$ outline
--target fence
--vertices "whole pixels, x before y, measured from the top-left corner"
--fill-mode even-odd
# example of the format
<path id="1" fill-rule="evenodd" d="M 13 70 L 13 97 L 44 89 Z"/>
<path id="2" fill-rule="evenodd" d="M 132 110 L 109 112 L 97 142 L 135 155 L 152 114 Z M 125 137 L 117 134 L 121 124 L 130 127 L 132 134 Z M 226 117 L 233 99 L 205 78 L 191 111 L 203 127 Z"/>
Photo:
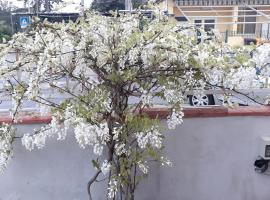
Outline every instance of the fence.
<path id="1" fill-rule="evenodd" d="M 246 4 L 251 5 L 268 5 L 270 4 L 270 0 L 177 0 L 176 3 L 180 6 L 221 6 L 228 5 L 226 6 L 233 5 L 242 5 Z"/>
<path id="2" fill-rule="evenodd" d="M 270 40 L 270 31 L 268 30 L 264 30 L 258 31 L 254 33 L 239 33 L 236 31 L 231 31 L 227 30 L 226 32 L 222 32 L 220 33 L 224 41 L 226 42 L 228 41 L 228 37 L 240 36 L 247 40 L 251 39 L 255 39 Z"/>

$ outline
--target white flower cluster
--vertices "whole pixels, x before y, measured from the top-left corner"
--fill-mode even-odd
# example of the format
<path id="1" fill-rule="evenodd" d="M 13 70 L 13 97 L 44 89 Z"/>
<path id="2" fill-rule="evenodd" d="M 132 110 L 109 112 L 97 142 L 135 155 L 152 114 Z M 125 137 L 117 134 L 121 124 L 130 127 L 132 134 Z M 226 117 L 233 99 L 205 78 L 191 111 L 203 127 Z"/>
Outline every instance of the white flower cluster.
<path id="1" fill-rule="evenodd" d="M 182 111 L 178 111 L 178 112 L 174 109 L 173 109 L 171 114 L 168 118 L 167 120 L 167 124 L 169 129 L 175 129 L 177 125 L 179 125 L 183 123 L 183 119 L 184 113 Z"/>
<path id="2" fill-rule="evenodd" d="M 108 140 L 109 142 L 110 138 L 109 131 L 107 123 L 105 122 L 98 125 L 89 123 L 87 122 L 83 119 L 82 119 L 77 122 L 77 124 L 74 129 L 75 137 L 77 141 L 82 148 L 85 148 L 86 145 L 90 145 L 94 147 L 93 151 L 96 155 L 100 156 L 102 154 L 103 150 L 103 144 L 104 146 Z"/>
<path id="3" fill-rule="evenodd" d="M 113 199 L 115 196 L 118 189 L 117 190 L 118 185 L 118 181 L 114 178 L 112 178 L 109 183 L 108 192 L 107 194 L 109 199 Z"/>
<path id="4" fill-rule="evenodd" d="M 45 145 L 47 135 L 43 132 L 33 136 L 28 133 L 24 134 L 23 138 L 22 139 L 22 145 L 25 146 L 26 149 L 30 151 L 34 149 L 35 147 L 35 146 L 39 149 L 43 148 Z"/>
<path id="5" fill-rule="evenodd" d="M 172 162 L 167 158 L 162 156 L 160 157 L 161 165 L 163 166 L 167 166 L 171 167 L 172 166 Z"/>
<path id="6" fill-rule="evenodd" d="M 147 105 L 151 105 L 152 103 L 152 101 L 153 97 L 151 93 L 147 93 L 146 91 L 141 95 L 141 99 L 143 106 Z"/>
<path id="7" fill-rule="evenodd" d="M 137 162 L 139 168 L 144 174 L 148 174 L 149 170 L 149 166 L 145 164 L 147 164 L 147 162 L 146 161 L 142 162 L 143 161 L 138 161 L 140 162 Z"/>
<path id="8" fill-rule="evenodd" d="M 126 145 L 123 143 L 116 143 L 115 147 L 115 151 L 116 155 L 120 156 L 120 155 L 128 153 L 127 152 L 127 151 L 125 147 Z"/>
<path id="9" fill-rule="evenodd" d="M 111 164 L 106 160 L 104 160 L 100 168 L 102 173 L 104 174 L 102 175 L 105 175 L 109 172 L 111 168 Z"/>
<path id="10" fill-rule="evenodd" d="M 152 127 L 150 130 L 143 132 L 134 133 L 137 139 L 138 145 L 141 149 L 147 148 L 145 147 L 149 144 L 153 147 L 160 149 L 162 147 L 162 143 L 163 139 L 162 140 L 162 135 L 156 127 Z"/>
<path id="11" fill-rule="evenodd" d="M 1 173 L 5 170 L 8 163 L 12 155 L 12 142 L 14 134 L 14 131 L 10 126 L 2 124 L 0 128 L 0 173 Z"/>
<path id="12" fill-rule="evenodd" d="M 254 67 L 250 67 L 244 68 L 246 67 L 240 67 L 240 68 L 232 70 L 231 71 L 227 76 L 226 80 L 224 82 L 225 87 L 230 88 L 232 89 L 233 87 L 237 89 L 248 89 L 252 87 L 253 80 L 255 80 L 256 76 L 256 70 Z"/>
<path id="13" fill-rule="evenodd" d="M 58 117 L 53 116 L 51 121 L 49 125 L 51 129 L 51 133 L 53 133 L 57 134 L 57 140 L 64 140 L 66 138 L 68 129 L 70 127 L 66 126 L 65 127 L 65 123 L 61 123 L 59 119 L 58 118 Z"/>
<path id="14" fill-rule="evenodd" d="M 25 94 L 26 95 L 28 99 L 32 100 L 36 98 L 38 96 L 39 92 L 39 85 L 40 87 L 39 79 L 39 75 L 37 74 L 31 74 L 31 76 L 30 76 L 28 85 L 27 90 Z"/>
<path id="15" fill-rule="evenodd" d="M 164 96 L 167 102 L 171 104 L 175 104 L 176 103 L 181 102 L 183 101 L 183 97 L 182 92 L 176 90 L 170 89 L 165 89 L 164 92 Z"/>
<path id="16" fill-rule="evenodd" d="M 256 64 L 259 68 L 264 66 L 265 65 L 270 63 L 270 44 L 268 43 L 266 43 L 257 47 L 255 52 L 253 54 L 253 59 Z"/>
<path id="17" fill-rule="evenodd" d="M 240 67 L 235 69 L 231 69 L 227 72 L 223 70 L 215 68 L 208 72 L 209 82 L 213 85 L 220 85 L 230 89 L 248 89 L 256 85 L 252 84 L 256 78 L 256 69 L 253 67 Z"/>
<path id="18" fill-rule="evenodd" d="M 64 125 L 66 128 L 67 129 L 71 127 L 72 127 L 73 124 L 76 123 L 77 120 L 76 115 L 74 109 L 75 108 L 71 105 L 67 105 L 67 106 L 64 113 Z"/>
<path id="19" fill-rule="evenodd" d="M 222 82 L 224 78 L 224 71 L 222 69 L 214 68 L 210 70 L 209 69 L 209 73 L 208 71 L 207 74 L 210 84 L 215 85 L 219 85 L 221 82 L 222 84 Z"/>
<path id="20" fill-rule="evenodd" d="M 57 140 L 63 140 L 66 138 L 67 132 L 67 128 L 62 124 L 64 123 L 60 123 L 57 117 L 53 116 L 51 121 L 50 124 L 47 125 L 42 127 L 41 128 L 40 130 L 33 134 L 26 133 L 22 138 L 22 142 L 23 146 L 25 146 L 26 149 L 31 151 L 32 150 L 36 147 L 39 149 L 40 149 L 44 148 L 46 143 L 46 139 L 52 137 L 57 136 Z"/>
<path id="21" fill-rule="evenodd" d="M 139 48 L 134 48 L 130 50 L 129 53 L 129 60 L 131 64 L 132 64 L 136 63 L 139 58 L 140 50 Z"/>
<path id="22" fill-rule="evenodd" d="M 14 116 L 12 117 L 16 117 L 15 115 L 18 110 L 21 106 L 22 100 L 22 95 L 23 95 L 21 91 L 18 89 L 14 89 L 13 92 L 12 96 L 12 100 L 11 102 L 12 104 L 11 111 Z"/>
<path id="23" fill-rule="evenodd" d="M 196 58 L 198 62 L 202 64 L 200 65 L 204 65 L 205 62 L 208 61 L 209 56 L 209 52 L 205 51 L 198 51 L 198 55 L 194 56 L 195 58 L 195 60 Z"/>
<path id="24" fill-rule="evenodd" d="M 22 145 L 25 146 L 26 149 L 30 151 L 33 150 L 35 145 L 34 144 L 34 140 L 32 136 L 28 133 L 26 133 L 22 138 Z"/>
<path id="25" fill-rule="evenodd" d="M 191 69 L 187 71 L 186 71 L 183 77 L 183 78 L 185 81 L 185 86 L 188 88 L 185 88 L 189 90 L 190 89 L 189 87 L 193 88 L 191 87 L 193 86 L 195 81 L 194 78 L 195 72 Z"/>
<path id="26" fill-rule="evenodd" d="M 122 127 L 114 127 L 113 130 L 113 141 L 114 139 L 117 143 L 119 140 L 119 136 L 121 133 L 121 131 Z"/>

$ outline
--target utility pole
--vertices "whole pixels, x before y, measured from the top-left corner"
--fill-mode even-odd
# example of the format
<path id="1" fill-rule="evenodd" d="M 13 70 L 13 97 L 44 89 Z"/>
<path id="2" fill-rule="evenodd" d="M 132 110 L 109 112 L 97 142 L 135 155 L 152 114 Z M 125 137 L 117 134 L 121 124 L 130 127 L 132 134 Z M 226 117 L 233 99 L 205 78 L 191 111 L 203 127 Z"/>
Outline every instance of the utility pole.
<path id="1" fill-rule="evenodd" d="M 45 12 L 50 12 L 50 0 L 45 0 Z"/>
<path id="2" fill-rule="evenodd" d="M 35 0 L 35 11 L 38 16 L 39 10 L 39 0 Z"/>
<path id="3" fill-rule="evenodd" d="M 81 0 L 80 4 L 81 8 L 81 12 L 83 16 L 84 13 L 84 0 Z"/>
<path id="4" fill-rule="evenodd" d="M 125 0 L 125 10 L 132 11 L 133 9 L 132 1 L 130 0 Z"/>

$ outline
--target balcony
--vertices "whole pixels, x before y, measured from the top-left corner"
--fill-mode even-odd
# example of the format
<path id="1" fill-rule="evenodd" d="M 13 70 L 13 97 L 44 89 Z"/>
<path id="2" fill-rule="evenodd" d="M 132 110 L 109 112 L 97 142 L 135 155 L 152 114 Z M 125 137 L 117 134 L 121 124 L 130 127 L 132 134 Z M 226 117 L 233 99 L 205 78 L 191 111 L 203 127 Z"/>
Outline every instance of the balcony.
<path id="1" fill-rule="evenodd" d="M 176 2 L 178 5 L 179 6 L 234 6 L 247 4 L 250 5 L 270 5 L 270 0 L 176 0 Z"/>

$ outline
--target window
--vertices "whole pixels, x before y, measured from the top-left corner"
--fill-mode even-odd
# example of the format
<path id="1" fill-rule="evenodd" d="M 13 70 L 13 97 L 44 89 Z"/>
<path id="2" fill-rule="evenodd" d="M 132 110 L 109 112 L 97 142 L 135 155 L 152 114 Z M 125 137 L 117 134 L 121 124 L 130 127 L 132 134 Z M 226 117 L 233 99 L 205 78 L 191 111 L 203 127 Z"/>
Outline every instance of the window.
<path id="1" fill-rule="evenodd" d="M 256 23 L 252 23 L 252 22 L 256 22 L 256 16 L 253 15 L 256 15 L 256 11 L 251 11 L 250 9 L 246 8 L 238 8 L 242 10 L 238 12 L 239 17 L 238 18 L 238 22 L 242 22 L 242 23 L 237 25 L 237 33 L 240 34 L 254 34 L 256 30 Z M 245 11 L 246 9 L 247 11 L 247 12 Z M 244 23 L 247 22 L 249 23 Z"/>
<path id="2" fill-rule="evenodd" d="M 195 19 L 194 22 L 195 26 L 198 27 L 203 27 L 206 32 L 208 32 L 215 28 L 215 19 L 202 19 L 204 20 L 199 19 Z"/>
<path id="3" fill-rule="evenodd" d="M 194 20 L 195 27 L 199 27 L 198 28 L 202 26 L 202 20 Z"/>
<path id="4" fill-rule="evenodd" d="M 208 32 L 215 28 L 215 20 L 211 19 L 207 20 L 205 20 L 204 23 L 205 23 L 204 25 L 204 29 L 207 33 Z"/>

